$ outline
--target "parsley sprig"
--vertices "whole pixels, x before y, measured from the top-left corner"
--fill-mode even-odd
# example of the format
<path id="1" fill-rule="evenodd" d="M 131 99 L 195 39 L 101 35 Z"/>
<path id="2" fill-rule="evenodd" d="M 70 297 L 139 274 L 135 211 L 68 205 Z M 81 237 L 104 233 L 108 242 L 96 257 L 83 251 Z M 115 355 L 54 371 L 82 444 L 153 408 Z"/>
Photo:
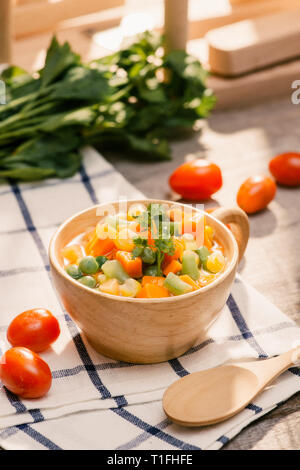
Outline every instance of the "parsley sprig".
<path id="1" fill-rule="evenodd" d="M 148 238 L 138 237 L 134 239 L 135 247 L 132 253 L 134 257 L 141 255 L 146 247 L 154 248 L 157 254 L 156 259 L 157 272 L 158 276 L 162 276 L 162 264 L 165 254 L 172 255 L 175 253 L 175 245 L 173 239 L 170 235 L 170 220 L 164 207 L 159 204 L 150 204 L 147 208 L 147 210 L 140 215 L 138 219 L 141 227 L 141 231 L 148 234 L 150 230 L 154 240 L 154 246 L 149 244 Z"/>

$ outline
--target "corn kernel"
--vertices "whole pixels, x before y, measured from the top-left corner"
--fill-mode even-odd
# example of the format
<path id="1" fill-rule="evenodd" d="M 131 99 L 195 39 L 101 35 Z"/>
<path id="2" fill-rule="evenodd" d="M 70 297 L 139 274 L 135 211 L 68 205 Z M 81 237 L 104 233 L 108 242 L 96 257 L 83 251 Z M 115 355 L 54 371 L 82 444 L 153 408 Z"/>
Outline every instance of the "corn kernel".
<path id="1" fill-rule="evenodd" d="M 108 280 L 107 276 L 105 274 L 101 273 L 96 273 L 94 276 L 95 280 L 96 278 L 97 283 L 102 284 Z"/>
<path id="2" fill-rule="evenodd" d="M 119 295 L 119 284 L 117 280 L 115 279 L 110 279 L 101 284 L 100 283 L 99 289 L 101 292 L 110 294 L 115 295 Z"/>
<path id="3" fill-rule="evenodd" d="M 136 280 L 132 278 L 128 279 L 123 283 L 123 284 L 119 286 L 120 292 L 121 295 L 127 297 L 136 297 L 136 296 L 139 292 L 141 289 L 141 284 Z"/>
<path id="4" fill-rule="evenodd" d="M 205 228 L 205 233 L 210 241 L 212 242 L 213 240 L 214 232 L 214 228 L 212 226 L 206 225 Z"/>
<path id="5" fill-rule="evenodd" d="M 222 253 L 218 252 L 215 252 L 208 256 L 206 264 L 208 270 L 213 273 L 217 273 L 221 271 L 224 267 L 225 263 L 225 259 Z"/>

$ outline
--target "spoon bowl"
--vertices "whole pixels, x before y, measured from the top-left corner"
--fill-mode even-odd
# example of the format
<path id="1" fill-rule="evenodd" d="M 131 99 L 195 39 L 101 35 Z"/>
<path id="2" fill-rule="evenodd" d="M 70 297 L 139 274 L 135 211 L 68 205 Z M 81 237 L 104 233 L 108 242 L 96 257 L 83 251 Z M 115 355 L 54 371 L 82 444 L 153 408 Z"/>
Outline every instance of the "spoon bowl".
<path id="1" fill-rule="evenodd" d="M 249 370 L 236 366 L 229 365 L 222 368 L 215 368 L 194 373 L 183 377 L 180 381 L 180 387 L 177 381 L 169 387 L 168 392 L 164 398 L 164 404 L 168 417 L 176 423 L 185 425 L 188 420 L 189 426 L 199 426 L 199 423 L 212 424 L 219 421 L 219 417 L 226 419 L 232 416 L 245 407 L 244 403 L 248 400 L 249 396 L 255 396 L 259 382 L 256 375 Z"/>

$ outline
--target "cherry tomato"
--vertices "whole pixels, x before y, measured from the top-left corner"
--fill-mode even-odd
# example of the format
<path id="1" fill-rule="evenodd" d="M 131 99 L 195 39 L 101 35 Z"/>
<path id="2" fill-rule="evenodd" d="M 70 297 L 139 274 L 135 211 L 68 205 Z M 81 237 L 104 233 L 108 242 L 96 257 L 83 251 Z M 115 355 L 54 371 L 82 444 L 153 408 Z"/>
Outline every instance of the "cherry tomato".
<path id="1" fill-rule="evenodd" d="M 209 199 L 211 195 L 220 189 L 222 185 L 222 174 L 220 168 L 215 164 L 202 159 L 198 159 L 183 164 L 176 169 L 170 177 L 169 182 L 171 188 L 185 199 L 190 200 L 202 200 Z"/>
<path id="2" fill-rule="evenodd" d="M 265 208 L 274 197 L 276 193 L 276 184 L 270 177 L 262 175 L 247 178 L 244 182 L 240 187 L 237 196 L 237 203 L 243 210 L 249 214 L 257 212 Z"/>
<path id="3" fill-rule="evenodd" d="M 296 186 L 300 185 L 300 153 L 293 152 L 295 153 L 289 152 L 291 153 L 284 153 L 277 156 L 272 159 L 269 164 L 269 169 L 272 174 L 276 180 L 280 183 L 284 185 L 291 186 Z"/>
<path id="4" fill-rule="evenodd" d="M 52 381 L 52 377 L 50 369 L 48 365 L 40 356 L 26 348 L 20 347 L 16 347 L 5 352 L 1 358 L 0 363 L 0 378 L 7 389 L 15 394 L 25 398 L 38 398 L 43 396 L 47 393 L 51 386 Z"/>
<path id="5" fill-rule="evenodd" d="M 58 337 L 60 333 L 60 328 L 57 320 L 48 310 L 41 308 L 28 310 L 20 314 L 12 320 L 8 328 L 7 335 L 8 341 L 14 346 L 22 346 L 30 349 L 36 352 L 40 352 L 48 348 Z"/>

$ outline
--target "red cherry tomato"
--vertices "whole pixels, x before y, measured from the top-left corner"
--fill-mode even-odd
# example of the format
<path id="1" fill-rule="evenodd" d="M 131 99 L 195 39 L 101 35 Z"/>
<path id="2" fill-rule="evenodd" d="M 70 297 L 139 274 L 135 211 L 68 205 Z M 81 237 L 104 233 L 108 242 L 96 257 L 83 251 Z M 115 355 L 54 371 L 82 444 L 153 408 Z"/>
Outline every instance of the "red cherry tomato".
<path id="1" fill-rule="evenodd" d="M 0 361 L 0 378 L 7 389 L 15 394 L 25 398 L 38 398 L 43 396 L 47 393 L 51 386 L 52 381 L 52 377 L 50 369 L 48 365 L 40 356 L 26 348 L 20 347 L 13 348 L 5 352 Z"/>
<path id="2" fill-rule="evenodd" d="M 278 182 L 284 185 L 291 186 L 296 186 L 300 185 L 300 153 L 293 152 L 281 154 L 273 158 L 269 163 L 269 169 L 271 173 Z"/>
<path id="3" fill-rule="evenodd" d="M 60 328 L 57 320 L 48 310 L 41 308 L 28 310 L 15 317 L 8 327 L 7 336 L 8 341 L 14 346 L 22 346 L 30 349 L 36 352 L 40 352 L 48 348 L 58 337 L 60 333 Z"/>
<path id="4" fill-rule="evenodd" d="M 171 175 L 169 181 L 171 188 L 185 199 L 190 200 L 202 200 L 209 199 L 211 195 L 220 189 L 222 185 L 222 174 L 220 168 L 215 164 L 202 159 L 198 159 L 193 161 L 185 163 L 178 167 Z"/>
<path id="5" fill-rule="evenodd" d="M 276 193 L 276 185 L 274 181 L 269 177 L 262 175 L 251 177 L 244 181 L 244 182 L 240 187 L 237 196 L 237 202 L 241 209 L 242 209 L 249 214 L 257 212 L 265 208 L 274 197 Z"/>

